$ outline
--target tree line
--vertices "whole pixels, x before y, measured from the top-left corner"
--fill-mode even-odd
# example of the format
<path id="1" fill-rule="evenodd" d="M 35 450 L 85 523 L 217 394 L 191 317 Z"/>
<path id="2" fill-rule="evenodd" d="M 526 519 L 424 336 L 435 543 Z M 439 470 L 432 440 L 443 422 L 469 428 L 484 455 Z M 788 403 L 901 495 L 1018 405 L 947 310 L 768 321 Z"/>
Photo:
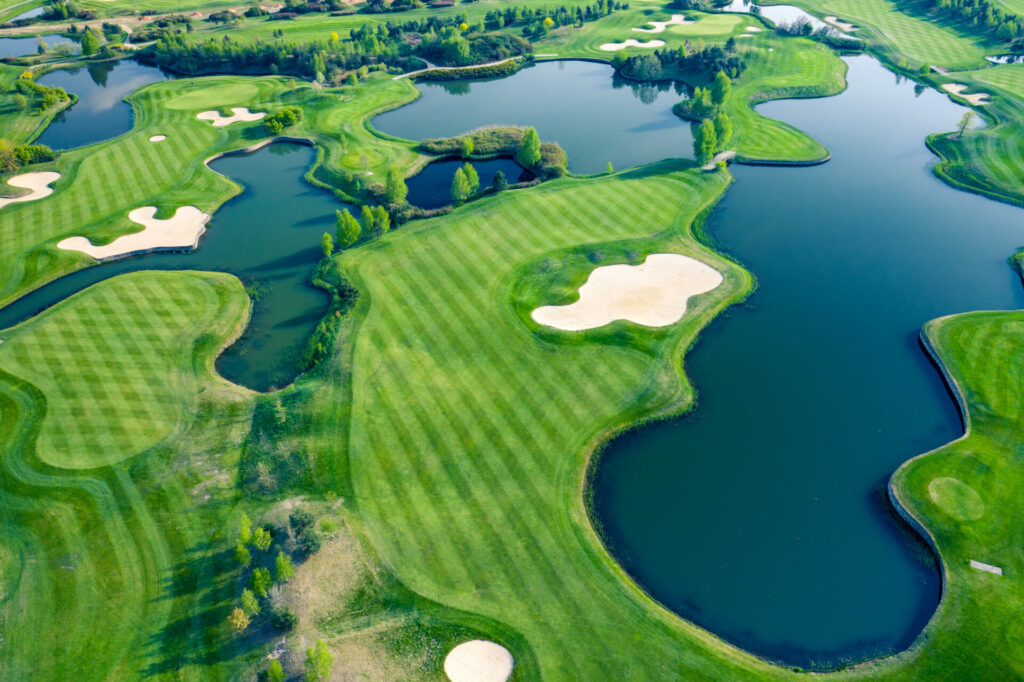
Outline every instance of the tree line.
<path id="1" fill-rule="evenodd" d="M 612 60 L 612 64 L 622 76 L 636 80 L 652 81 L 666 78 L 681 77 L 696 80 L 707 80 L 718 72 L 724 72 L 731 78 L 738 78 L 746 69 L 746 62 L 735 54 L 735 42 L 727 43 L 725 48 L 717 46 L 691 48 L 688 42 L 678 48 L 657 49 L 652 53 L 638 56 L 626 57 L 617 54 Z"/>

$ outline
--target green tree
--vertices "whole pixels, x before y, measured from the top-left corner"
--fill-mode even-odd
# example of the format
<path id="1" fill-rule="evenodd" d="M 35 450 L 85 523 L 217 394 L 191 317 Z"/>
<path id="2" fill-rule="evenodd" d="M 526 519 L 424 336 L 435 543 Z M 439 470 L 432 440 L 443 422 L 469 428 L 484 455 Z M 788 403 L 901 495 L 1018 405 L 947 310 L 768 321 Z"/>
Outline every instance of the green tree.
<path id="1" fill-rule="evenodd" d="M 235 556 L 239 563 L 244 567 L 248 567 L 251 563 L 251 555 L 249 550 L 246 546 L 240 542 L 236 547 Z"/>
<path id="2" fill-rule="evenodd" d="M 269 548 L 272 541 L 272 538 L 269 532 L 262 528 L 257 528 L 253 534 L 253 543 L 255 547 L 261 551 L 265 551 Z"/>
<path id="3" fill-rule="evenodd" d="M 451 198 L 457 203 L 463 203 L 470 195 L 469 183 L 463 168 L 458 168 L 455 172 L 450 192 Z"/>
<path id="4" fill-rule="evenodd" d="M 241 608 L 250 618 L 260 614 L 260 606 L 257 598 L 253 592 L 248 589 L 244 589 L 241 596 Z"/>
<path id="5" fill-rule="evenodd" d="M 464 160 L 470 158 L 473 153 L 474 149 L 474 143 L 472 137 L 467 136 L 462 138 L 461 145 L 461 155 Z"/>
<path id="6" fill-rule="evenodd" d="M 607 172 L 608 174 L 612 174 L 614 172 L 613 165 L 611 161 L 609 161 L 607 165 Z"/>
<path id="7" fill-rule="evenodd" d="M 729 77 L 725 72 L 720 70 L 716 74 L 714 79 L 710 86 L 710 93 L 712 104 L 717 107 L 722 105 L 728 98 L 731 91 L 731 81 Z"/>
<path id="8" fill-rule="evenodd" d="M 479 175 L 471 163 L 467 162 L 463 165 L 463 169 L 468 185 L 470 195 L 474 194 L 480 189 L 480 184 Z"/>
<path id="9" fill-rule="evenodd" d="M 245 614 L 242 608 L 238 607 L 235 607 L 229 616 L 228 621 L 232 628 L 236 632 L 241 632 L 245 630 L 251 622 L 251 618 Z"/>
<path id="10" fill-rule="evenodd" d="M 494 175 L 493 186 L 497 192 L 502 192 L 506 190 L 508 186 L 508 181 L 506 176 L 503 171 L 499 171 Z"/>
<path id="11" fill-rule="evenodd" d="M 723 148 L 728 142 L 731 137 L 733 130 L 730 118 L 723 110 L 719 110 L 713 120 L 714 127 L 718 146 Z"/>
<path id="12" fill-rule="evenodd" d="M 715 128 L 711 120 L 704 119 L 697 128 L 694 138 L 694 152 L 697 162 L 701 165 L 706 164 L 713 158 L 717 144 Z"/>
<path id="13" fill-rule="evenodd" d="M 252 523 L 250 518 L 243 512 L 240 519 L 239 535 L 239 539 L 242 544 L 249 544 L 252 539 Z"/>
<path id="14" fill-rule="evenodd" d="M 375 214 L 373 210 L 370 206 L 364 204 L 361 209 L 361 213 L 360 218 L 362 233 L 370 237 L 377 236 L 375 221 Z"/>
<path id="15" fill-rule="evenodd" d="M 358 84 L 358 79 L 355 72 L 350 72 L 347 77 L 347 81 L 349 86 L 354 86 Z"/>
<path id="16" fill-rule="evenodd" d="M 82 54 L 85 56 L 89 56 L 93 55 L 98 51 L 100 43 L 98 38 L 92 30 L 87 28 L 82 34 L 81 43 Z"/>
<path id="17" fill-rule="evenodd" d="M 408 191 L 404 178 L 400 170 L 393 165 L 388 172 L 386 183 L 386 194 L 387 202 L 391 204 L 400 204 L 405 201 Z"/>
<path id="18" fill-rule="evenodd" d="M 278 659 L 271 659 L 267 672 L 267 676 L 266 678 L 268 682 L 285 682 L 285 676 L 282 665 Z"/>
<path id="19" fill-rule="evenodd" d="M 307 652 L 305 665 L 306 671 L 306 680 L 310 682 L 324 682 L 329 679 L 331 667 L 335 658 L 324 642 L 318 639 L 314 647 L 308 648 Z"/>
<path id="20" fill-rule="evenodd" d="M 294 574 L 294 567 L 290 556 L 279 550 L 275 563 L 275 573 L 278 582 L 287 582 Z"/>
<path id="21" fill-rule="evenodd" d="M 711 97 L 707 89 L 698 87 L 695 90 L 690 103 L 690 114 L 695 117 L 702 118 L 710 114 L 713 108 Z"/>
<path id="22" fill-rule="evenodd" d="M 524 167 L 529 169 L 534 167 L 540 159 L 540 141 L 535 129 L 530 127 L 525 130 L 518 149 L 516 157 L 517 161 Z"/>
<path id="23" fill-rule="evenodd" d="M 378 231 L 382 234 L 388 232 L 391 227 L 391 219 L 386 207 L 379 205 L 374 208 L 375 216 L 375 223 Z"/>
<path id="24" fill-rule="evenodd" d="M 253 572 L 250 578 L 250 588 L 252 592 L 261 597 L 265 597 L 273 584 L 273 580 L 268 569 L 264 568 L 256 568 Z"/>
<path id="25" fill-rule="evenodd" d="M 974 119 L 976 113 L 972 110 L 967 110 L 962 116 L 958 125 L 959 130 L 958 134 L 958 138 L 962 136 L 966 129 L 970 126 Z"/>
<path id="26" fill-rule="evenodd" d="M 333 253 L 334 247 L 333 239 L 330 233 L 325 232 L 322 237 L 322 247 L 323 253 L 325 258 L 330 258 Z"/>
<path id="27" fill-rule="evenodd" d="M 28 98 L 24 94 L 18 93 L 14 95 L 13 100 L 16 109 L 20 111 L 27 111 L 29 104 Z"/>
<path id="28" fill-rule="evenodd" d="M 346 248 L 357 242 L 361 233 L 361 227 L 359 223 L 351 214 L 347 209 L 336 211 L 337 219 L 337 241 L 342 248 Z"/>

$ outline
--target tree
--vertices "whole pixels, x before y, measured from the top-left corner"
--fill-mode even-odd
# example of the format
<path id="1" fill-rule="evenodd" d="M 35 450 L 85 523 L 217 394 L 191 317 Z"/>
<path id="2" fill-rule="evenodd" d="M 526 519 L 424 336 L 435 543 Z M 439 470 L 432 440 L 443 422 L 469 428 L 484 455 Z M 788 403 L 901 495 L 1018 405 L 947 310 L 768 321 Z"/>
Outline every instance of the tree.
<path id="1" fill-rule="evenodd" d="M 374 237 L 378 234 L 375 230 L 375 214 L 373 210 L 370 206 L 364 204 L 361 209 L 361 214 L 360 218 L 362 233 L 367 235 L 369 237 Z"/>
<path id="2" fill-rule="evenodd" d="M 714 106 L 721 106 L 726 101 L 730 94 L 731 90 L 731 81 L 727 74 L 723 71 L 719 70 L 716 75 L 710 86 L 710 92 L 711 100 Z"/>
<path id="3" fill-rule="evenodd" d="M 463 167 L 464 172 L 469 186 L 470 195 L 474 194 L 480 189 L 480 183 L 479 176 L 472 164 L 468 162 L 466 162 Z"/>
<path id="4" fill-rule="evenodd" d="M 718 111 L 713 120 L 717 143 L 719 147 L 724 147 L 731 137 L 733 131 L 731 121 L 723 109 Z"/>
<path id="5" fill-rule="evenodd" d="M 285 682 L 285 676 L 282 665 L 278 659 L 271 659 L 267 672 L 267 676 L 266 678 L 268 682 Z"/>
<path id="6" fill-rule="evenodd" d="M 474 149 L 474 143 L 472 137 L 467 136 L 462 138 L 461 145 L 461 155 L 464 160 L 470 158 L 473 153 Z"/>
<path id="7" fill-rule="evenodd" d="M 21 111 L 25 111 L 28 109 L 29 103 L 28 99 L 24 94 L 18 93 L 13 96 L 13 101 L 17 110 Z"/>
<path id="8" fill-rule="evenodd" d="M 470 195 L 469 182 L 463 168 L 458 168 L 455 172 L 450 192 L 451 198 L 457 203 L 463 203 Z"/>
<path id="9" fill-rule="evenodd" d="M 333 253 L 334 247 L 333 239 L 329 233 L 325 232 L 322 237 L 322 247 L 324 258 L 330 258 Z"/>
<path id="10" fill-rule="evenodd" d="M 612 174 L 614 172 L 613 165 L 611 161 L 609 161 L 607 165 L 607 172 L 608 174 Z"/>
<path id="11" fill-rule="evenodd" d="M 379 205 L 374 208 L 375 214 L 375 222 L 377 229 L 380 234 L 383 234 L 389 231 L 391 227 L 391 219 L 386 207 Z"/>
<path id="12" fill-rule="evenodd" d="M 248 589 L 244 589 L 241 596 L 241 607 L 245 614 L 251 618 L 259 614 L 260 612 L 260 606 L 258 600 L 253 592 Z"/>
<path id="13" fill-rule="evenodd" d="M 307 653 L 305 665 L 306 669 L 306 680 L 310 682 L 324 682 L 329 679 L 331 667 L 335 658 L 326 645 L 322 640 L 318 639 L 314 647 L 307 649 Z"/>
<path id="14" fill-rule="evenodd" d="M 962 136 L 966 129 L 970 126 L 974 119 L 976 113 L 972 110 L 967 110 L 962 116 L 958 125 L 959 130 L 958 134 L 958 138 Z"/>
<path id="15" fill-rule="evenodd" d="M 90 29 L 86 29 L 82 34 L 81 43 L 82 54 L 85 56 L 89 56 L 93 55 L 98 51 L 100 43 L 98 38 L 94 32 Z"/>
<path id="16" fill-rule="evenodd" d="M 252 523 L 249 517 L 243 512 L 240 520 L 239 535 L 239 539 L 242 544 L 249 544 L 252 539 Z"/>
<path id="17" fill-rule="evenodd" d="M 405 202 L 408 191 L 404 178 L 400 170 L 393 165 L 388 172 L 386 183 L 386 194 L 387 202 L 391 204 L 400 204 Z"/>
<path id="18" fill-rule="evenodd" d="M 315 521 L 314 515 L 306 509 L 299 508 L 292 511 L 289 516 L 289 524 L 293 532 L 297 535 L 301 534 L 305 530 L 313 525 Z"/>
<path id="19" fill-rule="evenodd" d="M 242 608 L 238 607 L 235 607 L 229 616 L 228 621 L 232 628 L 236 632 L 242 632 L 247 628 L 251 621 L 250 617 L 246 615 Z"/>
<path id="20" fill-rule="evenodd" d="M 717 144 L 715 129 L 712 121 L 705 119 L 697 128 L 694 138 L 694 151 L 697 162 L 701 165 L 707 164 L 713 158 Z"/>
<path id="21" fill-rule="evenodd" d="M 294 567 L 291 558 L 280 549 L 275 562 L 275 570 L 277 581 L 282 583 L 288 581 L 294 574 Z"/>
<path id="22" fill-rule="evenodd" d="M 357 242 L 361 233 L 361 227 L 359 223 L 351 214 L 347 209 L 336 211 L 337 219 L 337 236 L 339 245 L 343 248 L 346 248 Z"/>
<path id="23" fill-rule="evenodd" d="M 253 572 L 250 578 L 250 588 L 252 592 L 261 597 L 266 597 L 269 590 L 272 587 L 273 583 L 269 570 L 265 568 L 256 568 Z"/>
<path id="24" fill-rule="evenodd" d="M 261 551 L 265 551 L 269 548 L 272 541 L 272 538 L 269 532 L 262 528 L 257 528 L 253 535 L 253 543 L 255 547 Z"/>
<path id="25" fill-rule="evenodd" d="M 296 538 L 296 545 L 300 552 L 307 556 L 314 554 L 320 550 L 323 541 L 313 525 L 304 529 Z"/>
<path id="26" fill-rule="evenodd" d="M 708 115 L 713 108 L 710 95 L 707 89 L 698 87 L 695 90 L 690 102 L 689 110 L 691 115 L 698 118 L 702 118 Z"/>
<path id="27" fill-rule="evenodd" d="M 525 130 L 517 152 L 516 159 L 522 166 L 529 169 L 536 165 L 540 159 L 540 141 L 535 129 L 530 127 Z"/>
<path id="28" fill-rule="evenodd" d="M 358 79 L 355 72 L 351 72 L 348 74 L 347 81 L 349 86 L 354 86 L 358 84 Z"/>
<path id="29" fill-rule="evenodd" d="M 239 563 L 244 567 L 248 567 L 251 562 L 251 554 L 246 545 L 240 542 L 236 547 L 235 556 Z"/>
<path id="30" fill-rule="evenodd" d="M 494 177 L 493 184 L 496 192 L 502 192 L 506 190 L 508 186 L 508 181 L 506 176 L 503 171 L 498 170 Z"/>

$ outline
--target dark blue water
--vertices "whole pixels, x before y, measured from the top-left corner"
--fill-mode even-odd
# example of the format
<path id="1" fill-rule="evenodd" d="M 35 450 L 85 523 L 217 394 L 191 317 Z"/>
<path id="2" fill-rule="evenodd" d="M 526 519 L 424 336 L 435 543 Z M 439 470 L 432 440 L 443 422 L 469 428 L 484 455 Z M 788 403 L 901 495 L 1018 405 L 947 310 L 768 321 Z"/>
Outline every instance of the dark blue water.
<path id="1" fill-rule="evenodd" d="M 456 170 L 463 167 L 464 161 L 450 159 L 429 163 L 416 175 L 407 180 L 408 193 L 407 200 L 410 204 L 427 209 L 440 207 L 452 203 L 450 190 Z M 509 184 L 514 184 L 522 178 L 527 180 L 533 176 L 527 172 L 512 159 L 499 158 L 495 159 L 470 161 L 480 178 L 480 190 L 493 186 L 495 175 L 500 171 L 504 173 Z"/>
<path id="2" fill-rule="evenodd" d="M 639 583 L 669 608 L 756 654 L 797 665 L 832 664 L 908 647 L 932 614 L 939 598 L 939 574 L 929 555 L 900 533 L 883 494 L 888 477 L 903 462 L 962 433 L 956 408 L 916 340 L 921 325 L 934 317 L 971 310 L 1024 308 L 1024 294 L 1006 259 L 1024 242 L 1024 210 L 951 189 L 929 173 L 935 160 L 922 143 L 928 133 L 953 129 L 964 110 L 933 90 L 920 93 L 866 56 L 849 59 L 849 90 L 832 99 L 774 102 L 758 109 L 765 115 L 786 120 L 821 140 L 834 154 L 829 164 L 805 168 L 733 167 L 736 180 L 706 226 L 719 248 L 739 259 L 758 279 L 758 289 L 746 305 L 715 321 L 686 359 L 686 370 L 700 394 L 696 409 L 685 417 L 639 429 L 612 442 L 599 463 L 594 485 L 596 511 L 613 551 Z"/>
<path id="3" fill-rule="evenodd" d="M 154 66 L 143 65 L 130 59 L 96 63 L 71 69 L 57 69 L 39 78 L 37 82 L 52 87 L 59 86 L 79 97 L 78 102 L 57 116 L 38 139 L 38 143 L 47 145 L 55 149 L 69 149 L 83 146 L 118 136 L 130 130 L 133 124 L 132 108 L 124 99 L 128 94 L 149 83 L 174 78 L 172 74 Z"/>

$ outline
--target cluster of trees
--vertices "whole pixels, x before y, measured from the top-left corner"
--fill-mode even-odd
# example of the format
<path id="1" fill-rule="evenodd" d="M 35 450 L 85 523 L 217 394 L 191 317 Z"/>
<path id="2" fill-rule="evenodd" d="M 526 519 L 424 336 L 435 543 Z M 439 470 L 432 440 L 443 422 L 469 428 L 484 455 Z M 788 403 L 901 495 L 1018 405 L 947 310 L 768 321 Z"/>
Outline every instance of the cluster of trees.
<path id="1" fill-rule="evenodd" d="M 724 111 L 720 111 L 712 118 L 702 120 L 696 127 L 693 144 L 695 158 L 699 164 L 704 165 L 712 160 L 716 152 L 725 146 L 732 134 L 732 125 Z"/>
<path id="2" fill-rule="evenodd" d="M 718 71 L 715 76 L 707 87 L 696 87 L 693 94 L 690 98 L 679 103 L 676 107 L 676 113 L 688 118 L 701 119 L 716 115 L 731 93 L 731 78 L 723 71 Z"/>
<path id="3" fill-rule="evenodd" d="M 524 24 L 523 34 L 527 36 L 538 36 L 560 26 L 573 25 L 580 26 L 589 21 L 595 21 L 616 11 L 630 8 L 627 3 L 610 0 L 597 0 L 596 4 L 569 8 L 563 5 L 555 10 L 541 8 L 531 9 L 527 7 L 510 7 L 503 10 L 491 10 L 485 15 L 484 24 L 488 29 L 493 30 Z"/>
<path id="4" fill-rule="evenodd" d="M 450 193 L 452 199 L 457 203 L 461 203 L 465 201 L 480 189 L 480 184 L 479 175 L 471 163 L 467 161 L 462 167 L 457 169 L 454 175 Z"/>
<path id="5" fill-rule="evenodd" d="M 697 87 L 692 97 L 677 104 L 674 110 L 677 114 L 697 121 L 694 127 L 694 156 L 701 165 L 708 163 L 714 156 L 716 152 L 724 147 L 732 136 L 733 128 L 731 121 L 725 111 L 724 105 L 731 94 L 731 80 L 724 71 L 718 71 L 707 87 Z"/>
<path id="6" fill-rule="evenodd" d="M 302 111 L 299 107 L 290 105 L 282 108 L 275 112 L 264 117 L 264 126 L 268 134 L 273 135 L 279 135 L 286 128 L 296 124 L 302 119 Z"/>
<path id="7" fill-rule="evenodd" d="M 155 19 L 143 25 L 135 30 L 132 35 L 133 42 L 140 43 L 159 40 L 166 35 L 185 32 L 189 33 L 193 31 L 192 19 L 183 15 L 170 15 Z"/>
<path id="8" fill-rule="evenodd" d="M 0 172 L 6 173 L 15 171 L 30 164 L 51 161 L 57 156 L 49 146 L 33 144 L 23 145 L 16 145 L 8 139 L 0 138 Z"/>
<path id="9" fill-rule="evenodd" d="M 82 19 L 92 18 L 94 13 L 88 10 L 82 10 L 71 0 L 53 0 L 44 5 L 42 16 L 43 20 L 52 20 L 57 21 L 77 18 Z"/>
<path id="10" fill-rule="evenodd" d="M 25 71 L 15 82 L 11 90 L 15 107 L 20 111 L 27 111 L 33 104 L 40 113 L 59 103 L 68 102 L 69 96 L 62 87 L 50 87 L 36 83 L 31 76 L 31 72 Z"/>
<path id="11" fill-rule="evenodd" d="M 1024 37 L 1024 17 L 1006 11 L 990 0 L 929 0 L 929 4 L 944 13 L 961 20 L 965 20 L 975 27 L 988 33 L 992 33 L 1000 40 L 1012 40 L 1017 38 Z"/>
<path id="12" fill-rule="evenodd" d="M 616 56 L 612 61 L 613 66 L 624 76 L 637 80 L 651 80 L 684 75 L 691 79 L 699 80 L 707 78 L 720 71 L 732 78 L 737 78 L 746 68 L 746 63 L 735 54 L 735 42 L 730 39 L 725 48 L 718 46 L 705 47 L 701 44 L 694 49 L 687 42 L 678 49 L 668 48 L 656 50 L 652 53 L 639 56 L 628 57 Z"/>
<path id="13" fill-rule="evenodd" d="M 391 218 L 387 209 L 383 206 L 362 205 L 360 219 L 355 218 L 347 209 L 336 211 L 336 232 L 338 245 L 342 248 L 350 247 L 359 241 L 361 237 L 372 238 L 382 235 L 391 229 Z M 333 252 L 334 244 L 329 233 L 325 233 L 322 240 L 322 245 L 325 257 L 329 257 Z M 406 187 L 403 179 L 395 168 L 393 173 L 389 173 L 389 179 L 393 174 L 397 176 L 402 188 Z M 408 189 L 404 189 L 396 203 L 403 202 Z M 399 194 L 395 191 L 396 200 Z"/>

